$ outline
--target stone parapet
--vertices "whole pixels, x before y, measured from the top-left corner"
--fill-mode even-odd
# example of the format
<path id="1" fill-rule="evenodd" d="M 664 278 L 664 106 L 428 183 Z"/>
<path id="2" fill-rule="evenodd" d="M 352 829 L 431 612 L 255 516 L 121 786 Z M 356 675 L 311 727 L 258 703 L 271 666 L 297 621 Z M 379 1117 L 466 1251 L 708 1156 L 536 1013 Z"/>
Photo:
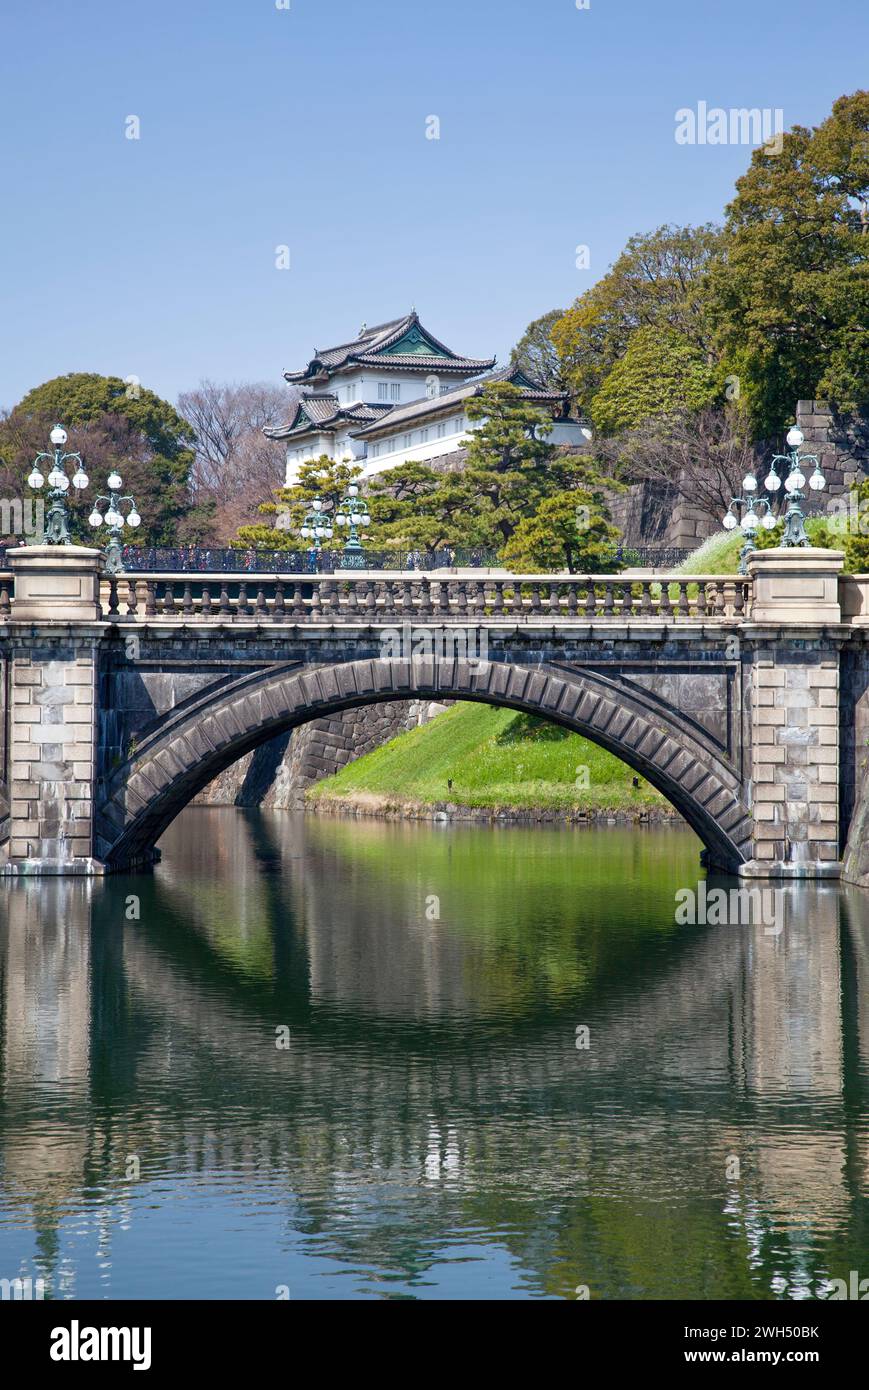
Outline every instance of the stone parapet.
<path id="1" fill-rule="evenodd" d="M 76 623 L 97 621 L 101 618 L 99 586 L 105 561 L 102 551 L 82 547 L 40 545 L 12 549 L 7 553 L 6 562 L 14 576 L 14 597 L 12 601 L 12 620 L 20 622 L 65 622 Z"/>

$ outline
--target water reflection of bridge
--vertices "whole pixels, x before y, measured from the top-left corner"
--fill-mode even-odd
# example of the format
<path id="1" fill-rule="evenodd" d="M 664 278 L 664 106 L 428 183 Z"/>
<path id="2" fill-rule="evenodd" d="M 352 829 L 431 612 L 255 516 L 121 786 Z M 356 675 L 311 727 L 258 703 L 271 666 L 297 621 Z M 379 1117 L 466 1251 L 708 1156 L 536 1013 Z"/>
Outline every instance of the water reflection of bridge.
<path id="1" fill-rule="evenodd" d="M 197 834 L 182 840 L 153 881 L 46 881 L 9 892 L 7 929 L 0 932 L 3 1102 L 17 1121 L 1 1157 L 7 1200 L 39 1208 L 46 1234 L 86 1186 L 105 1183 L 112 1202 L 125 1199 L 125 1155 L 140 1154 L 145 1178 L 177 1171 L 235 1170 L 250 1184 L 279 1182 L 303 1207 L 338 1192 L 349 1172 L 374 1172 L 408 1184 L 435 1184 L 473 1203 L 506 1185 L 567 1205 L 579 1195 L 622 1195 L 641 1166 L 645 1198 L 651 1200 L 669 1157 L 683 1147 L 687 1115 L 702 1186 L 719 1180 L 728 1154 L 739 1153 L 747 1176 L 720 1217 L 722 1228 L 747 1218 L 754 1196 L 786 1226 L 799 1219 L 818 1233 L 842 1228 L 852 1217 L 853 1173 L 865 1194 L 869 1157 L 842 1118 L 842 1097 L 869 1068 L 869 957 L 863 901 L 820 885 L 789 889 L 790 919 L 780 939 L 754 929 L 692 929 L 662 953 L 637 954 L 619 1002 L 597 1005 L 606 957 L 583 974 L 569 952 L 543 1013 L 531 991 L 519 1047 L 503 1048 L 501 1009 L 507 994 L 520 1020 L 530 963 L 522 940 L 506 939 L 499 954 L 504 973 L 492 984 L 478 972 L 475 942 L 449 921 L 449 879 L 443 879 L 444 920 L 429 923 L 419 908 L 431 886 L 424 867 L 375 853 L 383 827 L 354 827 L 344 846 L 319 823 L 297 822 L 290 842 L 277 840 L 280 820 L 195 810 Z M 540 1246 L 539 1219 L 531 1222 L 523 1254 L 542 1271 L 565 1233 L 552 1230 Z M 620 1108 L 619 1141 L 604 1152 L 595 1109 L 611 1095 Z M 518 1111 L 542 1117 L 532 1150 L 508 1121 Z M 141 897 L 141 921 L 124 922 L 125 894 L 135 889 Z M 573 1037 L 576 1022 L 589 1022 L 594 1046 L 578 1054 Z M 275 1027 L 291 1026 L 290 1053 L 275 1048 Z M 236 1096 L 234 1114 L 220 1102 Z"/>

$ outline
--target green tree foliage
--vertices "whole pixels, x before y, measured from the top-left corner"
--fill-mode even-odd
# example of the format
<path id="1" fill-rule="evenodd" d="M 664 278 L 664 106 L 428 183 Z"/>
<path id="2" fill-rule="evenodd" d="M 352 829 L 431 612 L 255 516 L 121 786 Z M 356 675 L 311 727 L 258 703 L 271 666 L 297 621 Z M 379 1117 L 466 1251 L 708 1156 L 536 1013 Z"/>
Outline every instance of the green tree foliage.
<path id="1" fill-rule="evenodd" d="M 826 398 L 846 411 L 869 402 L 869 241 L 865 208 L 869 191 L 869 90 L 837 99 L 830 117 L 814 130 L 797 126 L 784 135 L 780 153 L 763 146 L 754 152 L 749 170 L 738 180 L 736 196 L 728 208 L 723 255 L 709 270 L 709 310 L 714 320 L 717 344 L 739 382 L 756 437 L 779 433 L 791 418 L 799 398 Z"/>
<path id="2" fill-rule="evenodd" d="M 595 429 L 606 436 L 637 428 L 648 420 L 673 417 L 684 412 L 695 412 L 712 403 L 722 389 L 716 372 L 709 366 L 705 355 L 679 332 L 667 329 L 639 328 L 632 334 L 623 357 L 613 366 L 591 403 L 591 414 Z"/>
<path id="3" fill-rule="evenodd" d="M 552 338 L 573 394 L 583 408 L 587 408 L 609 372 L 626 352 L 632 335 L 637 329 L 671 330 L 711 361 L 713 352 L 712 329 L 703 290 L 706 273 L 721 249 L 721 232 L 713 226 L 679 227 L 664 225 L 652 233 L 633 236 L 613 266 L 601 280 L 578 299 L 552 327 Z"/>
<path id="4" fill-rule="evenodd" d="M 561 358 L 552 336 L 554 326 L 563 316 L 563 310 L 555 309 L 543 315 L 529 324 L 524 333 L 511 352 L 511 365 L 524 371 L 528 376 L 553 390 L 567 392 L 570 388 Z"/>
<path id="5" fill-rule="evenodd" d="M 504 563 L 518 572 L 551 572 L 566 568 L 572 573 L 598 574 L 613 571 L 617 567 L 612 555 L 620 533 L 610 522 L 603 488 L 579 484 L 574 491 L 558 493 L 542 501 L 534 515 L 522 519 L 500 556 Z"/>
<path id="6" fill-rule="evenodd" d="M 301 464 L 297 484 L 276 490 L 274 501 L 260 505 L 258 511 L 271 520 L 240 526 L 232 545 L 237 548 L 253 547 L 274 550 L 297 550 L 308 544 L 299 534 L 306 515 L 315 499 L 322 500 L 324 514 L 333 515 L 351 483 L 357 482 L 362 471 L 360 465 L 337 463 L 324 455 Z M 332 543 L 337 546 L 342 543 L 337 531 Z"/>
<path id="7" fill-rule="evenodd" d="M 37 451 L 49 448 L 48 433 L 54 422 L 60 422 L 69 430 L 68 450 L 82 452 L 92 486 L 69 498 L 75 534 L 79 540 L 91 540 L 93 534 L 85 521 L 95 497 L 105 491 L 107 473 L 117 468 L 124 480 L 124 491 L 134 494 L 143 524 L 131 539 L 150 545 L 174 545 L 180 540 L 195 540 L 208 521 L 205 512 L 190 507 L 189 476 L 194 457 L 192 429 L 173 406 L 145 388 L 92 373 L 72 373 L 48 381 L 30 391 L 0 424 L 0 455 L 9 475 L 25 480 Z"/>

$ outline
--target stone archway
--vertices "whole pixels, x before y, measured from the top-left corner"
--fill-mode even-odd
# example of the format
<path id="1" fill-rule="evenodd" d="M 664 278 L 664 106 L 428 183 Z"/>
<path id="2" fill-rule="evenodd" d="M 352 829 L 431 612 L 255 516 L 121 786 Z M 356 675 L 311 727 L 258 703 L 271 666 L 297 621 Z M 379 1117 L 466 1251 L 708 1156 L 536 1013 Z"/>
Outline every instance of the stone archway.
<path id="1" fill-rule="evenodd" d="M 156 842 L 173 819 L 206 784 L 238 758 L 282 732 L 330 712 L 379 701 L 423 697 L 474 700 L 510 707 L 553 720 L 608 749 L 655 785 L 695 830 L 716 867 L 734 872 L 751 857 L 753 823 L 738 775 L 683 717 L 597 673 L 577 668 L 430 658 L 357 660 L 332 665 L 266 668 L 166 717 L 130 759 L 112 774 L 96 810 L 97 853 L 109 868 L 121 869 L 150 862 Z"/>

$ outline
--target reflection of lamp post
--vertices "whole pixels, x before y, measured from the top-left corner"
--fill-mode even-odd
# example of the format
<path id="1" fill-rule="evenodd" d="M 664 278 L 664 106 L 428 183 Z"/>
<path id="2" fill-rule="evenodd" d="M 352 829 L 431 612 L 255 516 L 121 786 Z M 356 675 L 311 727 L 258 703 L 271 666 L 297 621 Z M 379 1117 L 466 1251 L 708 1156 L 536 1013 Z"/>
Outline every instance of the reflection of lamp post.
<path id="1" fill-rule="evenodd" d="M 322 500 L 318 498 L 313 500 L 311 509 L 305 515 L 303 524 L 299 532 L 304 539 L 313 541 L 312 548 L 318 553 L 322 548 L 323 539 L 331 539 L 333 535 L 333 529 L 329 521 L 328 514 L 324 513 Z"/>
<path id="2" fill-rule="evenodd" d="M 748 558 L 755 548 L 755 542 L 758 530 L 762 527 L 767 530 L 773 530 L 777 522 L 770 502 L 765 499 L 755 499 L 751 495 L 747 497 L 739 496 L 731 500 L 730 507 L 723 520 L 724 528 L 730 531 L 740 526 L 746 539 L 740 553 L 739 573 L 746 574 Z M 743 490 L 751 494 L 757 487 L 757 481 L 752 474 L 743 479 Z"/>
<path id="3" fill-rule="evenodd" d="M 53 459 L 53 465 L 47 479 L 49 490 L 48 494 L 49 506 L 44 535 L 45 544 L 67 545 L 72 544 L 66 500 L 70 480 L 66 472 L 67 460 L 75 460 L 78 466 L 72 480 L 73 486 L 78 489 L 84 489 L 89 482 L 80 453 L 75 452 L 65 453 L 63 448 L 68 438 L 66 430 L 59 424 L 55 424 L 49 435 L 50 441 L 54 448 L 52 453 L 43 451 L 36 455 L 31 473 L 26 481 L 35 492 L 42 488 L 46 480 L 38 466 L 43 459 Z"/>
<path id="4" fill-rule="evenodd" d="M 788 501 L 782 547 L 808 547 L 810 542 L 805 529 L 805 516 L 800 503 L 805 499 L 804 488 L 806 480 L 801 468 L 802 463 L 814 463 L 814 469 L 809 481 L 809 487 L 814 491 L 823 490 L 826 481 L 817 456 L 813 455 L 800 456 L 799 450 L 804 441 L 804 434 L 795 424 L 788 432 L 786 441 L 791 450 L 789 454 L 774 455 L 764 485 L 771 494 L 777 492 L 783 481 Z M 783 479 L 779 471 L 782 464 L 787 471 Z"/>
<path id="5" fill-rule="evenodd" d="M 122 571 L 122 562 L 120 538 L 125 524 L 135 529 L 140 524 L 141 518 L 137 511 L 134 499 L 131 495 L 119 495 L 123 480 L 114 470 L 107 479 L 108 496 L 100 496 L 95 500 L 93 510 L 89 518 L 90 525 L 95 528 L 105 523 L 109 531 L 109 540 L 106 546 L 106 573 L 113 575 Z M 126 517 L 119 511 L 122 503 L 130 503 Z M 102 505 L 107 505 L 104 515 L 99 511 Z"/>
<path id="6" fill-rule="evenodd" d="M 347 495 L 340 503 L 335 518 L 339 527 L 347 527 L 348 537 L 343 549 L 341 567 L 362 569 L 365 565 L 365 555 L 358 536 L 357 526 L 367 527 L 371 520 L 366 503 L 360 496 L 357 484 L 351 483 L 347 489 Z"/>

